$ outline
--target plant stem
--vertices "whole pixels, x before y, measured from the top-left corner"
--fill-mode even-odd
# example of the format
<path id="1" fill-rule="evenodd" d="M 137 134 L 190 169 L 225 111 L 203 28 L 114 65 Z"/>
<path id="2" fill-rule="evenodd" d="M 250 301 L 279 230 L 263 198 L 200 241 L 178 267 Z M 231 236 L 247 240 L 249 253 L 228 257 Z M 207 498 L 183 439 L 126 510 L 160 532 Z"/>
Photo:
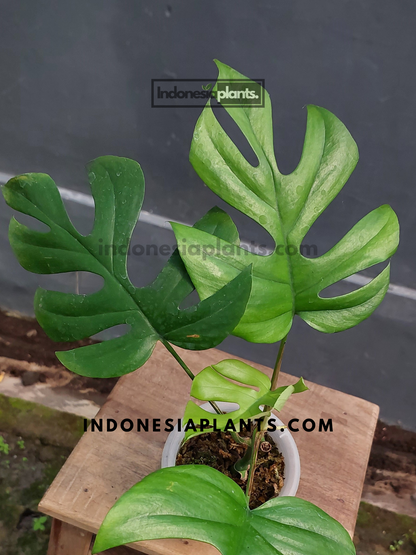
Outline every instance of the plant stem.
<path id="1" fill-rule="evenodd" d="M 252 442 L 252 450 L 251 457 L 248 480 L 246 490 L 246 495 L 247 503 L 249 504 L 254 482 L 255 469 L 260 445 L 268 425 L 268 418 L 265 418 L 261 425 L 253 431 Z M 271 381 L 271 389 L 272 391 L 276 389 L 281 367 L 284 350 L 288 335 L 287 335 L 281 340 L 278 352 Z M 264 412 L 271 412 L 272 407 L 268 406 L 264 408 Z"/>
<path id="2" fill-rule="evenodd" d="M 161 339 L 162 343 L 165 347 L 172 355 L 184 370 L 191 379 L 194 380 L 195 376 L 183 360 L 168 341 Z M 240 444 L 247 444 L 247 441 L 239 436 L 236 432 L 230 431 L 230 434 L 235 441 Z M 208 401 L 213 408 L 217 414 L 223 414 L 223 413 L 216 403 L 213 401 Z"/>
<path id="3" fill-rule="evenodd" d="M 246 438 L 239 436 L 239 434 L 237 432 L 233 431 L 230 430 L 229 432 L 231 436 L 234 440 L 235 441 L 240 444 L 248 445 L 250 444 L 250 440 Z"/>
<path id="4" fill-rule="evenodd" d="M 254 482 L 254 478 L 257 459 L 259 447 L 263 437 L 266 429 L 268 425 L 268 419 L 264 419 L 258 427 L 253 431 L 252 442 L 252 448 L 251 456 L 249 472 L 245 495 L 246 495 L 247 503 L 249 504 Z"/>
<path id="5" fill-rule="evenodd" d="M 163 339 L 160 340 L 165 347 L 172 355 L 177 361 L 191 379 L 192 380 L 196 377 L 183 360 L 175 350 L 170 344 L 169 342 Z"/>
<path id="6" fill-rule="evenodd" d="M 233 468 L 241 477 L 245 481 L 247 478 L 248 469 L 250 465 L 252 452 L 252 442 L 250 441 L 245 453 L 234 465 Z"/>
<path id="7" fill-rule="evenodd" d="M 161 342 L 177 361 L 191 379 L 194 380 L 195 376 L 183 360 L 167 340 L 161 339 Z M 213 407 L 217 414 L 223 414 L 221 410 L 218 406 L 214 401 L 209 401 L 211 406 Z M 241 443 L 245 443 L 240 438 L 234 437 L 235 432 L 231 432 L 232 438 Z"/>
<path id="8" fill-rule="evenodd" d="M 272 377 L 271 382 L 271 389 L 272 391 L 276 389 L 282 362 L 282 359 L 288 335 L 287 335 L 281 340 L 278 353 L 276 360 Z"/>

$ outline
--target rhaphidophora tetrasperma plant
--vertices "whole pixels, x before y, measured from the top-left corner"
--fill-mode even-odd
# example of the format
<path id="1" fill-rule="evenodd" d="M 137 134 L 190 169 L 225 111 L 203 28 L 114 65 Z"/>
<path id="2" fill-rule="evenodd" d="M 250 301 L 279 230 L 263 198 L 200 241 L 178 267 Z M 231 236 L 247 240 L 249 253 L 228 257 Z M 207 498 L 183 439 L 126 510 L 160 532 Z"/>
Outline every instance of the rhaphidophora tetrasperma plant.
<path id="1" fill-rule="evenodd" d="M 305 144 L 300 162 L 293 174 L 281 175 L 274 158 L 271 107 L 267 92 L 263 109 L 243 103 L 227 110 L 247 139 L 259 162 L 255 167 L 247 161 L 221 127 L 208 101 L 197 123 L 191 147 L 190 161 L 204 182 L 225 201 L 254 220 L 268 232 L 276 245 L 285 246 L 264 257 L 242 249 L 235 225 L 227 214 L 216 207 L 192 227 L 172 223 L 179 246 L 153 284 L 137 289 L 128 279 L 126 249 L 115 248 L 109 255 L 100 251 L 99 242 L 127 247 L 143 201 L 144 181 L 139 164 L 128 159 L 105 156 L 89 164 L 89 178 L 95 203 L 95 222 L 90 236 L 79 234 L 68 218 L 55 183 L 44 174 L 26 174 L 10 180 L 2 190 L 9 206 L 38 219 L 49 227 L 49 233 L 33 231 L 13 219 L 10 226 L 10 242 L 23 268 L 40 274 L 88 270 L 104 278 L 104 288 L 90 295 L 69 294 L 39 289 L 35 297 L 35 313 L 41 325 L 54 340 L 65 341 L 78 340 L 120 324 L 128 324 L 131 330 L 122 337 L 56 354 L 63 364 L 78 374 L 97 377 L 120 376 L 143 366 L 159 340 L 192 378 L 191 395 L 196 399 L 210 401 L 217 413 L 216 427 L 224 429 L 229 421 L 258 419 L 244 459 L 235 465 L 248 482 L 245 494 L 230 478 L 207 466 L 191 465 L 163 469 L 149 475 L 121 497 L 108 514 L 98 534 L 94 548 L 95 553 L 130 542 L 166 538 L 188 538 L 213 544 L 223 555 L 352 555 L 356 550 L 343 527 L 316 506 L 295 497 L 276 497 L 254 510 L 249 509 L 256 458 L 272 409 L 280 411 L 290 395 L 307 389 L 302 379 L 292 386 L 276 387 L 284 348 L 295 313 L 317 330 L 330 333 L 352 328 L 366 318 L 379 306 L 389 286 L 389 266 L 366 285 L 348 294 L 326 299 L 319 295 L 325 288 L 359 271 L 387 260 L 397 249 L 399 233 L 397 217 L 389 206 L 382 206 L 364 217 L 337 245 L 319 258 L 305 258 L 299 246 L 311 226 L 342 188 L 359 159 L 356 144 L 343 124 L 329 111 L 309 105 Z M 272 379 L 241 361 L 227 360 L 206 368 L 195 377 L 171 344 L 200 351 L 217 345 L 230 333 L 256 343 L 281 341 Z M 185 421 L 207 419 L 211 423 L 213 416 L 190 400 L 185 410 Z M 247 79 L 236 71 L 218 61 L 220 79 Z M 183 311 L 178 306 L 196 288 L 202 301 Z M 234 401 L 240 408 L 223 416 L 216 401 Z M 201 432 L 189 427 L 186 438 Z M 236 441 L 248 441 L 234 433 Z"/>

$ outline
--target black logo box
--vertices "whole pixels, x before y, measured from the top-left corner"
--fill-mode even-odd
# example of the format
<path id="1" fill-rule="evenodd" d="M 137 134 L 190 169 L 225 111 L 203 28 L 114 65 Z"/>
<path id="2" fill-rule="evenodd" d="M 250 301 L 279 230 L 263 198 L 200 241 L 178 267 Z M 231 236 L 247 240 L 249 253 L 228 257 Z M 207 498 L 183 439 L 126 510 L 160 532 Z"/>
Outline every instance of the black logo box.
<path id="1" fill-rule="evenodd" d="M 186 99 L 175 98 L 175 103 L 157 104 L 157 90 L 158 84 L 165 84 L 170 83 L 173 88 L 176 84 L 195 83 L 194 92 L 209 92 L 201 87 L 212 83 L 209 93 L 216 84 L 220 87 L 232 84 L 239 85 L 243 85 L 248 83 L 257 85 L 258 90 L 260 93 L 260 98 L 258 102 L 254 103 L 245 103 L 245 105 L 253 108 L 256 107 L 260 108 L 265 106 L 265 79 L 151 79 L 151 108 L 205 108 L 208 98 L 204 98 L 201 104 L 197 102 L 190 104 L 182 104 L 182 101 L 190 101 Z M 236 107 L 240 107 L 242 102 L 223 102 L 221 103 L 211 104 L 211 108 Z M 186 90 L 182 85 L 180 90 Z M 200 89 L 195 85 L 200 84 Z"/>

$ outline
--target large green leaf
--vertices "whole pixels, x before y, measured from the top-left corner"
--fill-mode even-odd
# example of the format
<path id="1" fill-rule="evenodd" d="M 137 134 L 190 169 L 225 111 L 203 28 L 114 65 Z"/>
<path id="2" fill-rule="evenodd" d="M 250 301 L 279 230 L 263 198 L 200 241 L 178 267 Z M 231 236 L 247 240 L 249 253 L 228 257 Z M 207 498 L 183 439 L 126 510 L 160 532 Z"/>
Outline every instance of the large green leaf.
<path id="1" fill-rule="evenodd" d="M 236 403 L 240 406 L 235 410 L 222 415 L 213 414 L 204 410 L 191 400 L 187 404 L 184 417 L 184 422 L 192 421 L 197 426 L 202 419 L 207 420 L 212 427 L 215 419 L 217 429 L 225 429 L 230 419 L 238 430 L 241 419 L 245 421 L 256 418 L 270 418 L 270 412 L 265 412 L 264 407 L 269 406 L 280 411 L 292 393 L 304 392 L 308 389 L 302 378 L 295 385 L 283 386 L 271 391 L 271 381 L 264 373 L 241 361 L 233 359 L 226 359 L 201 371 L 192 382 L 191 395 L 199 400 L 210 401 L 226 401 Z M 194 430 L 190 426 L 185 433 L 186 439 L 203 432 Z"/>
<path id="2" fill-rule="evenodd" d="M 98 533 L 92 553 L 98 553 L 114 547 L 142 540 L 173 538 L 196 540 L 214 545 L 223 555 L 355 555 L 355 548 L 347 532 L 339 523 L 313 504 L 295 497 L 276 497 L 255 510 L 249 511 L 243 491 L 229 478 L 209 467 L 200 465 L 192 465 L 162 469 L 149 475 L 123 495 L 109 512 Z"/>
<path id="3" fill-rule="evenodd" d="M 231 333 L 243 314 L 250 293 L 251 283 L 250 269 L 238 275 L 234 281 L 207 299 L 185 310 L 179 310 L 179 305 L 194 288 L 176 251 L 153 283 L 140 289 L 133 286 L 127 275 L 127 248 L 142 205 L 144 194 L 144 178 L 140 165 L 130 159 L 107 156 L 92 161 L 87 168 L 95 205 L 95 220 L 91 235 L 83 236 L 75 229 L 68 217 L 57 187 L 49 176 L 42 174 L 26 174 L 13 178 L 3 188 L 4 197 L 12 208 L 39 220 L 51 229 L 46 233 L 32 230 L 12 218 L 9 234 L 10 243 L 23 268 L 36 273 L 45 274 L 87 270 L 104 278 L 104 288 L 90 295 L 69 294 L 38 289 L 35 298 L 35 308 L 37 319 L 51 338 L 58 341 L 72 341 L 81 339 L 120 324 L 128 324 L 131 330 L 121 337 L 88 346 L 56 354 L 62 363 L 75 373 L 96 377 L 119 376 L 134 370 L 146 362 L 158 340 L 167 341 L 187 349 L 206 349 L 215 346 Z M 213 209 L 195 227 L 232 242 L 236 240 L 236 229 L 228 216 L 220 209 Z"/>
<path id="4" fill-rule="evenodd" d="M 206 233 L 177 224 L 173 226 L 179 245 L 187 245 L 180 252 L 189 273 L 201 297 L 206 298 L 234 277 L 248 264 L 253 264 L 253 283 L 252 294 L 244 316 L 234 333 L 252 342 L 274 342 L 287 335 L 295 313 L 316 329 L 325 332 L 337 332 L 354 326 L 369 316 L 382 301 L 389 285 L 389 267 L 385 268 L 374 280 L 352 293 L 332 298 L 321 298 L 321 291 L 340 280 L 389 258 L 396 250 L 399 238 L 399 228 L 396 215 L 389 206 L 384 205 L 368 214 L 333 248 L 318 258 L 306 258 L 301 253 L 302 241 L 312 225 L 343 187 L 358 161 L 357 146 L 345 126 L 330 112 L 316 106 L 309 106 L 305 141 L 300 163 L 293 173 L 285 175 L 279 172 L 274 155 L 270 96 L 265 92 L 265 107 L 236 106 L 225 108 L 247 139 L 258 160 L 258 166 L 251 165 L 224 131 L 214 114 L 209 101 L 197 122 L 191 147 L 190 160 L 198 174 L 209 187 L 225 201 L 251 218 L 266 230 L 274 240 L 275 250 L 268 256 L 260 256 L 223 241 L 215 241 Z M 220 79 L 245 78 L 241 74 L 217 61 Z M 201 256 L 189 256 L 190 245 L 201 246 Z"/>

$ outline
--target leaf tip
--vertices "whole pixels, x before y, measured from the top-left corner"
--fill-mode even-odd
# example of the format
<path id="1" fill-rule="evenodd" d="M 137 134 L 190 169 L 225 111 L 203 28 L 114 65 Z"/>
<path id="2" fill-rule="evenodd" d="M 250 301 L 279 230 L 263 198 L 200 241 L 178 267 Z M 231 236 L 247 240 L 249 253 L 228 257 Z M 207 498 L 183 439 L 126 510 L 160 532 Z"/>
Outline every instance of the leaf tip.
<path id="1" fill-rule="evenodd" d="M 171 227 L 175 234 L 181 230 L 182 229 L 187 227 L 189 227 L 185 225 L 175 221 L 167 221 L 168 225 L 169 223 Z"/>

